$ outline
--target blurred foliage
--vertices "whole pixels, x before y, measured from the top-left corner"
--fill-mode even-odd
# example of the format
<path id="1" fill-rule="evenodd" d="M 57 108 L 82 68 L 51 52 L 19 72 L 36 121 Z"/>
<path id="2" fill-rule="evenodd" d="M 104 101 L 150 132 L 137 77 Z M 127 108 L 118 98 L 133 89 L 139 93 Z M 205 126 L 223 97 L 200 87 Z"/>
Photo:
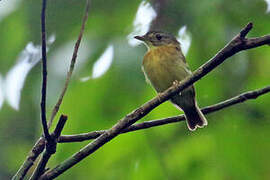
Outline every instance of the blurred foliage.
<path id="1" fill-rule="evenodd" d="M 209 126 L 192 133 L 187 130 L 185 123 L 173 124 L 121 135 L 89 157 L 62 175 L 57 179 L 98 179 L 102 180 L 113 179 L 135 179 L 225 179 L 270 179 L 270 159 L 267 154 L 270 150 L 270 120 L 269 108 L 270 104 L 270 95 L 266 95 L 254 101 L 250 101 L 207 116 Z M 68 115 L 69 119 L 63 133 L 68 134 L 80 133 L 109 128 L 126 114 L 155 96 L 153 89 L 145 83 L 144 77 L 140 67 L 143 55 L 146 50 L 144 46 L 130 47 L 127 43 L 126 37 L 132 30 L 132 23 L 140 0 L 127 1 L 123 0 L 92 0 L 90 14 L 85 33 L 83 44 L 88 43 L 90 48 L 86 61 L 80 69 L 75 73 L 61 108 L 60 112 Z M 254 22 L 254 28 L 248 36 L 260 36 L 269 33 L 270 26 L 269 15 L 265 13 L 267 4 L 262 0 L 205 0 L 201 1 L 189 0 L 153 0 L 151 5 L 159 11 L 156 27 L 175 33 L 181 26 L 186 25 L 192 36 L 192 42 L 187 59 L 193 71 L 210 58 L 250 21 Z M 24 160 L 28 152 L 41 133 L 39 118 L 40 63 L 30 73 L 26 80 L 22 93 L 19 111 L 12 110 L 5 102 L 0 112 L 0 179 L 9 179 L 17 170 Z M 269 84 L 270 51 L 268 46 L 243 52 L 231 58 L 196 84 L 198 102 L 201 107 L 226 99 L 245 91 L 262 87 Z M 28 42 L 32 41 L 36 44 L 40 44 L 40 1 L 30 0 L 22 0 L 16 10 L 0 21 L 0 74 L 4 76 L 15 63 L 18 56 Z M 48 0 L 47 24 L 48 34 L 56 34 L 56 41 L 52 46 L 48 55 L 50 67 L 54 66 L 53 54 L 66 44 L 75 39 L 79 31 L 85 3 L 84 1 L 71 0 L 67 1 L 62 0 L 54 1 Z M 115 55 L 111 68 L 102 77 L 81 82 L 80 78 L 91 74 L 92 65 L 111 42 L 115 48 Z M 54 104 L 64 83 L 64 75 L 55 75 L 49 68 L 48 107 L 48 116 Z M 88 143 L 59 144 L 57 154 L 49 161 L 49 166 L 54 167 Z M 176 115 L 180 112 L 167 101 L 157 108 L 142 120 L 148 120 Z M 64 63 L 68 63 L 70 58 L 65 60 L 58 59 Z M 57 65 L 56 70 L 62 68 Z"/>

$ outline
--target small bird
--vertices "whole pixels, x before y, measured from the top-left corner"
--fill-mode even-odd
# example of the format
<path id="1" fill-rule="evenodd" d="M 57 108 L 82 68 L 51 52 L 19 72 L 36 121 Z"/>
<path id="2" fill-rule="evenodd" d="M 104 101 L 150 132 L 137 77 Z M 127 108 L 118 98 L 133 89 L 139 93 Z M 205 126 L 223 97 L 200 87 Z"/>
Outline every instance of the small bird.
<path id="1" fill-rule="evenodd" d="M 186 61 L 181 49 L 180 44 L 174 36 L 170 34 L 164 32 L 158 31 L 151 31 L 142 36 L 135 36 L 134 38 L 144 42 L 148 49 L 148 50 L 143 59 L 142 69 L 148 82 L 152 85 L 157 92 L 160 93 L 166 90 L 176 82 L 180 82 L 192 74 Z M 195 97 L 195 90 L 193 85 L 192 85 L 170 99 L 170 100 L 176 107 L 181 109 L 184 111 L 188 128 L 192 131 L 196 130 L 197 126 L 201 128 L 207 125 L 207 121 L 197 105 Z"/>

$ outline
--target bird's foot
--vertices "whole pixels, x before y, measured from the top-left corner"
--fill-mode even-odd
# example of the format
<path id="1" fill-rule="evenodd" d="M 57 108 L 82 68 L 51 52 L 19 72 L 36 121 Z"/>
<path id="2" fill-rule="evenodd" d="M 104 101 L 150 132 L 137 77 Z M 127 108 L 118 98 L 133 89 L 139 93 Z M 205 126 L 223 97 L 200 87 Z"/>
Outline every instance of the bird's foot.
<path id="1" fill-rule="evenodd" d="M 161 93 L 157 93 L 157 97 L 160 102 L 161 100 Z"/>
<path id="2" fill-rule="evenodd" d="M 173 85 L 176 86 L 180 83 L 178 80 L 174 80 L 176 81 L 173 81 Z"/>

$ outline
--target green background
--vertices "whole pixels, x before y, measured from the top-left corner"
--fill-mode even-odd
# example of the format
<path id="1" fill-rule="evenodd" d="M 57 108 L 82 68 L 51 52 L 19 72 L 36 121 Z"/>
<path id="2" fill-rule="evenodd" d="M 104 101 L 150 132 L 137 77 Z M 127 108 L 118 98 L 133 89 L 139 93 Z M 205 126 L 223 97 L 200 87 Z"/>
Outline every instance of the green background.
<path id="1" fill-rule="evenodd" d="M 161 179 L 253 179 L 270 179 L 270 160 L 269 156 L 270 148 L 270 114 L 269 110 L 270 102 L 270 95 L 266 95 L 255 100 L 223 110 L 207 116 L 209 124 L 206 128 L 193 132 L 188 131 L 185 123 L 178 123 L 121 135 L 110 142 L 93 154 L 63 174 L 57 179 L 92 179 L 103 180 L 116 179 L 120 180 Z M 128 45 L 126 37 L 132 30 L 132 24 L 138 7 L 141 1 L 137 0 L 128 1 L 124 0 L 92 0 L 90 13 L 82 46 L 89 45 L 84 51 L 86 55 L 85 62 L 74 75 L 59 113 L 68 114 L 69 119 L 62 134 L 74 134 L 109 128 L 128 113 L 155 96 L 155 92 L 145 81 L 141 68 L 142 57 L 147 49 L 142 45 L 132 47 Z M 156 0 L 151 2 L 154 7 L 161 7 L 155 27 L 176 34 L 180 27 L 186 25 L 192 37 L 192 41 L 187 60 L 193 71 L 213 56 L 245 26 L 251 20 L 254 24 L 254 28 L 249 34 L 250 38 L 270 33 L 270 15 L 266 13 L 266 3 L 262 0 L 204 0 L 200 1 L 194 0 Z M 18 112 L 5 103 L 0 111 L 0 179 L 10 179 L 18 169 L 41 132 L 41 127 L 39 118 L 40 80 L 40 63 L 38 63 L 27 76 L 21 96 L 20 108 Z M 195 84 L 199 106 L 201 107 L 222 101 L 243 92 L 263 87 L 269 84 L 270 52 L 269 47 L 266 46 L 239 53 L 217 68 Z M 57 75 L 56 71 L 65 72 L 70 59 L 58 59 L 60 66 L 54 64 L 52 57 L 60 48 L 75 40 L 80 28 L 81 20 L 84 10 L 85 2 L 76 0 L 48 0 L 47 25 L 48 35 L 55 34 L 57 39 L 48 52 L 49 67 L 48 72 L 48 117 L 64 83 L 64 75 Z M 23 0 L 18 4 L 18 8 L 0 22 L 0 74 L 4 76 L 16 62 L 18 56 L 28 42 L 32 41 L 36 44 L 40 44 L 40 11 L 41 1 L 31 0 Z M 114 45 L 115 55 L 111 67 L 102 77 L 81 83 L 80 78 L 91 74 L 94 63 L 109 44 Z M 49 167 L 54 167 L 90 142 L 60 144 L 56 153 L 49 162 Z M 154 110 L 141 121 L 156 119 L 177 115 L 181 113 L 167 101 Z"/>

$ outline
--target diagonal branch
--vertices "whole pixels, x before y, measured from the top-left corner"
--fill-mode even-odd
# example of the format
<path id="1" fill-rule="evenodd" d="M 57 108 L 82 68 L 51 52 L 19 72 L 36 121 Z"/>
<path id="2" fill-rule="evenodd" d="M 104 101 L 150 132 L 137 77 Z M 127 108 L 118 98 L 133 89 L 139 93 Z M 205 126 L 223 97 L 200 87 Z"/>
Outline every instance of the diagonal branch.
<path id="1" fill-rule="evenodd" d="M 72 74 L 74 70 L 75 65 L 77 57 L 78 50 L 80 45 L 81 41 L 84 31 L 86 22 L 88 18 L 88 14 L 90 6 L 89 0 L 87 0 L 86 3 L 86 7 L 85 14 L 83 18 L 82 24 L 78 38 L 75 45 L 71 61 L 68 73 L 67 74 L 67 75 L 63 90 L 62 91 L 57 102 L 52 111 L 51 117 L 49 122 L 48 124 L 49 128 L 52 124 L 53 120 L 57 113 L 61 105 L 65 94 L 69 84 Z"/>
<path id="2" fill-rule="evenodd" d="M 255 99 L 258 97 L 270 92 L 270 86 L 269 86 L 256 90 L 243 93 L 232 98 L 216 104 L 201 109 L 204 114 L 208 114 L 227 108 L 237 104 L 242 103 L 248 100 Z M 154 120 L 140 123 L 133 125 L 127 128 L 120 133 L 123 133 L 130 132 L 149 128 L 177 122 L 183 121 L 185 120 L 183 115 L 179 115 L 181 116 L 177 116 L 158 120 Z M 98 137 L 106 131 L 107 130 L 102 130 L 98 131 L 93 131 L 93 132 L 74 135 L 64 135 L 59 137 L 58 142 L 60 143 L 79 142 L 87 140 L 94 139 Z M 45 143 L 44 138 L 40 138 L 40 139 L 36 144 L 29 155 L 26 162 L 30 163 L 28 164 L 33 164 L 38 155 L 42 152 L 45 147 Z M 23 174 L 25 177 L 25 173 L 29 170 L 27 169 L 20 169 L 20 170 L 14 177 L 18 174 Z M 32 165 L 30 166 L 23 166 L 26 168 L 30 168 Z"/>
<path id="3" fill-rule="evenodd" d="M 270 35 L 251 39 L 246 39 L 245 36 L 252 28 L 252 23 L 249 23 L 239 34 L 211 59 L 203 65 L 196 70 L 192 75 L 181 82 L 174 85 L 161 94 L 157 97 L 151 100 L 123 118 L 116 124 L 110 129 L 105 132 L 78 152 L 73 155 L 69 158 L 54 168 L 48 171 L 41 176 L 41 179 L 52 179 L 57 177 L 64 172 L 75 165 L 88 156 L 93 153 L 105 144 L 121 133 L 124 129 L 133 124 L 140 119 L 145 116 L 156 107 L 191 85 L 203 77 L 210 72 L 227 59 L 237 53 L 243 50 L 253 48 L 264 45 L 270 43 Z"/>
<path id="4" fill-rule="evenodd" d="M 46 140 L 48 141 L 50 138 L 50 137 L 47 124 L 46 115 L 46 100 L 47 82 L 47 66 L 46 47 L 46 22 L 45 24 L 46 16 L 46 5 L 47 1 L 45 0 L 42 1 L 41 21 L 41 26 L 42 44 L 42 84 L 41 97 L 41 101 L 40 105 L 41 109 L 41 120 L 43 129 L 43 133 Z"/>
<path id="5" fill-rule="evenodd" d="M 252 91 L 246 92 L 229 99 L 213 105 L 202 108 L 201 110 L 204 114 L 208 114 L 227 108 L 237 104 L 242 103 L 248 100 L 255 99 L 260 96 L 270 92 L 270 86 L 266 86 L 266 87 Z M 171 117 L 158 120 L 153 120 L 140 123 L 132 125 L 121 131 L 121 135 L 123 133 L 131 132 L 139 130 L 146 129 L 154 127 L 173 123 L 180 122 L 185 120 L 185 116 L 184 115 L 180 115 L 180 116 Z M 79 142 L 94 139 L 98 137 L 103 134 L 107 130 L 99 130 L 101 131 L 96 131 L 74 135 L 63 135 L 59 137 L 58 142 L 62 143 Z"/>
<path id="6" fill-rule="evenodd" d="M 17 172 L 13 177 L 12 180 L 20 180 L 24 179 L 25 176 L 29 170 L 33 165 L 38 156 L 42 153 L 45 147 L 45 141 L 44 137 L 40 137 L 39 139 L 33 147 L 29 153 L 26 159 L 20 168 Z"/>

